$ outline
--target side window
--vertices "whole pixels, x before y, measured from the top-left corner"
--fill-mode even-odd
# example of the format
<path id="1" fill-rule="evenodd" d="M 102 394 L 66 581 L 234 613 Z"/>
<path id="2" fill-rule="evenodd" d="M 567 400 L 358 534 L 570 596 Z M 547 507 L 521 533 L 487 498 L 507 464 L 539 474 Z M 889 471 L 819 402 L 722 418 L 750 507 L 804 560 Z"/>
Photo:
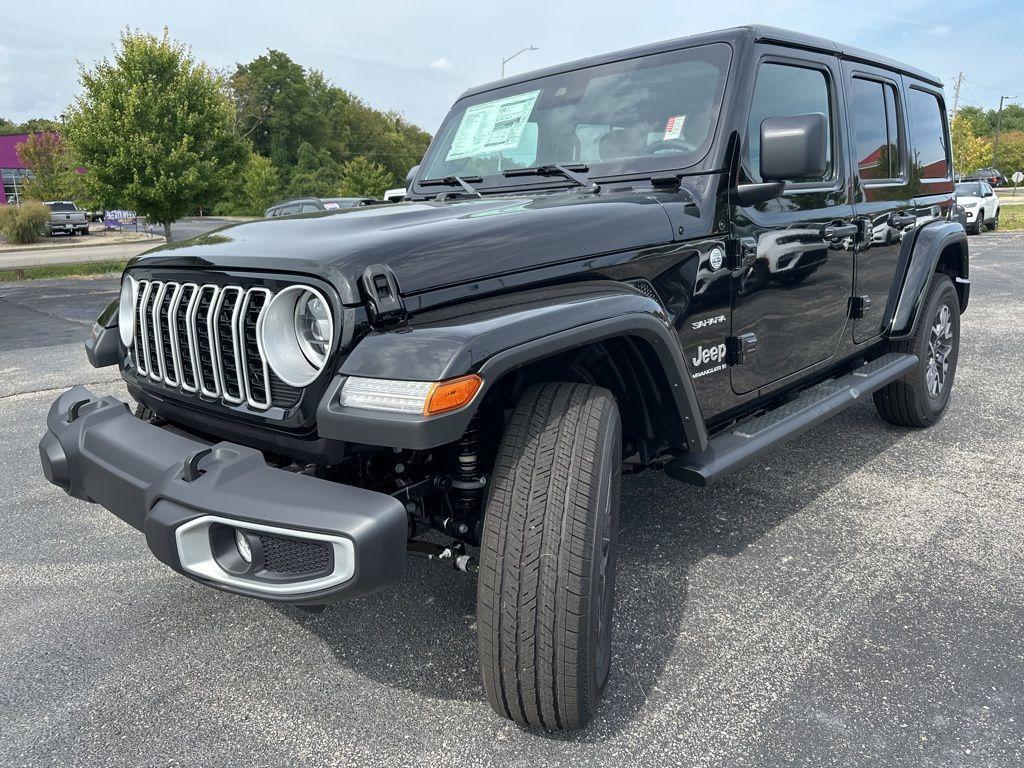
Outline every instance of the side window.
<path id="1" fill-rule="evenodd" d="M 314 204 L 307 203 L 301 206 L 301 212 L 303 213 L 310 212 L 314 212 L 322 209 L 320 207 Z"/>
<path id="2" fill-rule="evenodd" d="M 944 119 L 943 105 L 935 95 L 911 87 L 907 90 L 910 118 L 910 128 L 913 150 L 912 158 L 913 174 L 917 179 L 944 179 L 949 177 L 948 149 Z"/>
<path id="3" fill-rule="evenodd" d="M 856 77 L 852 79 L 851 98 L 856 157 L 860 179 L 867 180 L 896 179 L 902 175 L 899 148 L 898 119 L 894 87 L 890 84 Z"/>
<path id="4" fill-rule="evenodd" d="M 800 181 L 821 181 L 832 177 L 833 157 L 833 120 L 831 111 L 830 84 L 824 71 L 818 69 L 778 63 L 762 63 L 758 70 L 748 124 L 748 173 L 754 181 L 760 181 L 760 130 L 762 121 L 768 118 L 817 113 L 826 115 L 829 140 L 827 155 L 826 175 L 818 179 L 808 179 Z"/>

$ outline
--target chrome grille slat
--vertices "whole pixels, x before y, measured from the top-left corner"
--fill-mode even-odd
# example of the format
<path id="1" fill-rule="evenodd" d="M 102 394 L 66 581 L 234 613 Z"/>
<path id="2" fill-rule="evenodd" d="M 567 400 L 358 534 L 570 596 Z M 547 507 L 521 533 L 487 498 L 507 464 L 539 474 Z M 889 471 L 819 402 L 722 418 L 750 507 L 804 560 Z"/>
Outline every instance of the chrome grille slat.
<path id="1" fill-rule="evenodd" d="M 216 308 L 211 316 L 211 331 L 215 352 L 214 359 L 219 367 L 219 376 L 222 387 L 222 398 L 229 403 L 240 404 L 244 399 L 244 387 L 241 381 L 241 367 L 239 363 L 238 318 L 244 292 L 239 286 L 226 286 L 221 291 L 216 304 Z M 227 324 L 222 324 L 222 319 L 227 312 Z"/>
<path id="2" fill-rule="evenodd" d="M 174 342 L 175 332 L 171 311 L 180 297 L 181 287 L 179 283 L 169 282 L 164 285 L 155 308 L 155 321 L 164 383 L 172 387 L 178 387 L 180 380 L 180 364 L 174 354 Z"/>
<path id="3" fill-rule="evenodd" d="M 270 375 L 267 360 L 261 349 L 260 332 L 263 318 L 271 298 L 271 291 L 261 288 L 251 288 L 245 295 L 239 317 L 238 334 L 241 350 L 240 359 L 242 380 L 245 386 L 245 399 L 251 407 L 262 410 L 270 407 L 272 400 L 270 392 Z M 258 315 L 250 328 L 249 321 L 249 310 L 254 298 L 262 296 L 262 303 L 258 309 Z M 253 346 L 256 351 L 255 356 L 260 365 L 258 371 L 249 371 L 249 355 Z M 262 392 L 263 398 L 257 397 Z M 250 344 L 250 329 L 252 338 Z"/>
<path id="4" fill-rule="evenodd" d="M 144 279 L 139 279 L 135 296 L 136 328 L 130 351 L 138 376 L 171 389 L 231 405 L 242 405 L 260 411 L 275 407 L 291 407 L 299 396 L 299 391 L 281 382 L 268 365 L 260 337 L 262 322 L 275 292 L 267 288 Z"/>
<path id="5" fill-rule="evenodd" d="M 162 343 L 160 338 L 159 329 L 158 309 L 166 289 L 166 284 L 157 280 L 153 284 L 153 289 L 150 293 L 152 299 L 146 307 L 146 329 L 148 341 L 147 348 L 148 357 L 147 362 L 150 378 L 160 382 L 163 378 Z"/>
<path id="6" fill-rule="evenodd" d="M 172 351 L 180 388 L 187 392 L 197 392 L 194 364 L 195 359 L 191 352 L 189 337 L 188 309 L 192 305 L 197 287 L 195 283 L 186 283 L 181 285 L 169 310 L 171 329 L 169 333 L 171 337 Z M 184 350 L 181 342 L 184 334 Z"/>
<path id="7" fill-rule="evenodd" d="M 220 287 L 213 285 L 205 285 L 199 290 L 193 323 L 195 329 L 197 369 L 200 393 L 211 398 L 220 398 L 222 391 L 219 376 L 219 363 L 215 358 L 216 351 L 214 339 L 216 334 L 213 323 Z M 209 363 L 210 371 L 208 378 L 205 368 Z M 209 299 L 204 310 L 204 300 L 208 295 Z"/>

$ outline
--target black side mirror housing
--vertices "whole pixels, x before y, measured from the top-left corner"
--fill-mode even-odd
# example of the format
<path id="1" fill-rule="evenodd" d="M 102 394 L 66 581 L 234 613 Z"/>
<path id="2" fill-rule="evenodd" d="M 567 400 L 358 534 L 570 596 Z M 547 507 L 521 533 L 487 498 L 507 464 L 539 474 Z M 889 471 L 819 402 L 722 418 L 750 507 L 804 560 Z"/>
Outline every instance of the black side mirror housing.
<path id="1" fill-rule="evenodd" d="M 411 189 L 413 181 L 418 172 L 420 166 L 416 165 L 411 168 L 408 172 L 405 178 L 405 186 L 407 190 Z"/>
<path id="2" fill-rule="evenodd" d="M 827 126 L 825 114 L 811 113 L 800 115 L 768 118 L 761 122 L 760 169 L 761 179 L 765 182 L 820 178 L 827 171 Z"/>

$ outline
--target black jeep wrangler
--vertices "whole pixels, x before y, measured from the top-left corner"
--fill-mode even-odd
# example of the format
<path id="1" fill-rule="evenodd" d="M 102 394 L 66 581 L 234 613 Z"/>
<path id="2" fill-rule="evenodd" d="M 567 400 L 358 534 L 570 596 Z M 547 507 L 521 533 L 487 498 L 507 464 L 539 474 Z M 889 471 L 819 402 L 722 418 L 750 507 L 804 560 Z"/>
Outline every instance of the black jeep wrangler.
<path id="1" fill-rule="evenodd" d="M 315 608 L 397 583 L 408 553 L 435 558 L 478 575 L 478 657 L 486 695 L 495 711 L 528 726 L 550 730 L 580 728 L 591 718 L 609 675 L 621 471 L 658 470 L 693 486 L 706 486 L 871 394 L 881 418 L 906 428 L 931 426 L 946 410 L 957 362 L 961 314 L 968 303 L 968 249 L 963 226 L 952 219 L 953 183 L 942 81 L 912 67 L 823 40 L 770 28 L 747 27 L 661 43 L 551 68 L 470 90 L 456 102 L 420 164 L 409 173 L 407 202 L 246 223 L 150 251 L 127 265 L 119 299 L 102 314 L 86 347 L 94 366 L 118 365 L 137 408 L 76 386 L 53 403 L 40 449 L 45 476 L 74 497 L 101 504 L 144 534 L 156 558 L 200 583 L 238 594 Z"/>

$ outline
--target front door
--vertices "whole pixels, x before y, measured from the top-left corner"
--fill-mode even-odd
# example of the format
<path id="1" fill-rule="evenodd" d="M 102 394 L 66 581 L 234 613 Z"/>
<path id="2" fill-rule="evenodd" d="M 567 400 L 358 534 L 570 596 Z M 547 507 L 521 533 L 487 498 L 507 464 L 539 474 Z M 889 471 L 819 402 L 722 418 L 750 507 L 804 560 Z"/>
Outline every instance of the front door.
<path id="1" fill-rule="evenodd" d="M 916 225 L 918 218 L 907 173 L 906 110 L 894 75 L 862 64 L 847 62 L 843 64 L 847 85 L 847 99 L 852 157 L 856 165 L 854 169 L 854 209 L 865 225 L 865 236 L 857 248 L 854 294 L 859 310 L 854 323 L 854 339 L 858 344 L 880 335 L 891 286 L 898 264 L 902 240 Z"/>
<path id="2" fill-rule="evenodd" d="M 733 337 L 756 339 L 756 352 L 730 368 L 733 391 L 739 394 L 768 389 L 775 382 L 835 356 L 848 320 L 848 306 L 853 280 L 853 251 L 859 232 L 851 202 L 842 115 L 841 72 L 836 57 L 802 52 L 799 60 L 790 52 L 762 45 L 750 110 L 740 176 L 752 182 L 759 182 L 760 122 L 769 117 L 817 113 L 826 114 L 830 136 L 827 173 L 818 179 L 795 179 L 787 183 L 783 196 L 751 206 L 731 205 L 733 241 L 748 252 L 752 260 L 737 272 L 733 282 Z"/>

